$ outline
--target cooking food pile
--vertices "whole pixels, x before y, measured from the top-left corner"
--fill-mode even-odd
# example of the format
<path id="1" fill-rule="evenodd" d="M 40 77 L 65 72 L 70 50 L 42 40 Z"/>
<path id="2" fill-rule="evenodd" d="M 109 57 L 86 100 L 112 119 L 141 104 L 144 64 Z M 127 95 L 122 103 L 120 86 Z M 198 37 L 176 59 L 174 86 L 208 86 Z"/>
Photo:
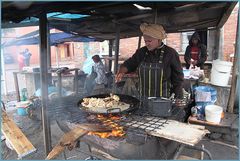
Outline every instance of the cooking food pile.
<path id="1" fill-rule="evenodd" d="M 129 108 L 130 105 L 126 103 L 120 101 L 120 97 L 116 95 L 112 94 L 111 93 L 109 97 L 101 98 L 92 97 L 88 98 L 84 98 L 82 103 L 80 104 L 83 106 L 88 108 L 89 110 L 97 112 L 104 112 L 108 110 L 108 109 L 112 109 L 117 108 L 123 111 Z"/>

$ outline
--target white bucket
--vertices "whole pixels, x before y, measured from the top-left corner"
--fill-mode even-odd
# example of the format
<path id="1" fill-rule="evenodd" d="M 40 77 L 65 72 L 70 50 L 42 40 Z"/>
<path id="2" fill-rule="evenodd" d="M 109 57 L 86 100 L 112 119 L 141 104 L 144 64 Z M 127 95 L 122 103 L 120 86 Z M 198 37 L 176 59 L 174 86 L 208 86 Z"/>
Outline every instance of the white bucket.
<path id="1" fill-rule="evenodd" d="M 17 109 L 19 107 L 23 107 L 24 108 L 28 107 L 31 103 L 30 101 L 20 101 L 22 102 L 17 102 L 16 105 Z"/>
<path id="2" fill-rule="evenodd" d="M 210 122 L 219 124 L 220 123 L 223 110 L 223 108 L 219 106 L 215 105 L 207 105 L 205 108 L 205 113 L 206 121 L 209 121 Z"/>
<path id="3" fill-rule="evenodd" d="M 229 79 L 231 71 L 232 65 L 232 63 L 230 62 L 225 61 L 221 61 L 217 59 L 218 60 L 213 60 L 212 68 L 211 73 L 211 84 L 221 86 L 227 86 L 228 84 Z"/>

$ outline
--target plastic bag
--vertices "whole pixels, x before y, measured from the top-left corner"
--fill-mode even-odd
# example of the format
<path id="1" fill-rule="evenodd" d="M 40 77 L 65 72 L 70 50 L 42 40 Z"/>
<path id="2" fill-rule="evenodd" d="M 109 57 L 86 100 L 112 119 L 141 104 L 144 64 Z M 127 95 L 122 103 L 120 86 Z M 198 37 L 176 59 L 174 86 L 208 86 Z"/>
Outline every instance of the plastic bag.
<path id="1" fill-rule="evenodd" d="M 195 93 L 195 101 L 198 102 L 211 102 L 211 92 L 197 91 Z"/>
<path id="2" fill-rule="evenodd" d="M 217 99 L 217 92 L 213 87 L 205 86 L 197 86 L 199 87 L 195 87 L 194 91 L 195 95 L 195 102 L 208 102 L 215 103 Z"/>

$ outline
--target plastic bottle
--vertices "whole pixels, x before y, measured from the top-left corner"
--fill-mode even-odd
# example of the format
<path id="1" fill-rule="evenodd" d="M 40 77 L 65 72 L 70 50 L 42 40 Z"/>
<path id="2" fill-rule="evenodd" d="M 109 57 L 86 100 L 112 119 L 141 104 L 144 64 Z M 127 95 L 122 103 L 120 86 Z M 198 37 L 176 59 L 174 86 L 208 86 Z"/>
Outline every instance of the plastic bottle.
<path id="1" fill-rule="evenodd" d="M 21 96 L 22 94 L 21 101 L 26 101 L 27 99 L 27 89 L 25 88 L 24 87 L 21 91 Z"/>

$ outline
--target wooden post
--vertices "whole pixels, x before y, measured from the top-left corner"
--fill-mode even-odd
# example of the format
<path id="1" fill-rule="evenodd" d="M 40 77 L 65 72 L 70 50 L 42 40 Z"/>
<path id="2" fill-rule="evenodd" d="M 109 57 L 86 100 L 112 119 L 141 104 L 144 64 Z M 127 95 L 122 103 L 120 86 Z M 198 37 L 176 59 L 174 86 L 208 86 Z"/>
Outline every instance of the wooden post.
<path id="1" fill-rule="evenodd" d="M 110 59 L 112 56 L 113 44 L 113 40 L 109 40 L 109 55 Z M 109 60 L 109 69 L 107 70 L 111 71 L 112 67 L 112 60 L 109 59 L 108 62 Z"/>
<path id="2" fill-rule="evenodd" d="M 119 44 L 120 40 L 120 30 L 118 24 L 114 24 L 116 25 L 117 32 L 116 33 L 115 48 L 115 62 L 114 66 L 115 64 L 114 73 L 116 74 L 118 70 L 118 64 L 119 52 L 119 48 L 120 42 Z"/>
<path id="3" fill-rule="evenodd" d="M 237 28 L 236 40 L 235 47 L 235 51 L 233 65 L 232 75 L 231 86 L 229 98 L 228 103 L 228 108 L 227 108 L 229 113 L 233 113 L 234 109 L 234 104 L 236 96 L 236 92 L 237 88 L 236 90 L 237 78 L 237 68 L 238 64 L 237 64 L 239 57 L 239 52 L 240 42 L 238 41 L 239 39 L 239 20 L 240 12 L 238 9 L 238 13 Z"/>

